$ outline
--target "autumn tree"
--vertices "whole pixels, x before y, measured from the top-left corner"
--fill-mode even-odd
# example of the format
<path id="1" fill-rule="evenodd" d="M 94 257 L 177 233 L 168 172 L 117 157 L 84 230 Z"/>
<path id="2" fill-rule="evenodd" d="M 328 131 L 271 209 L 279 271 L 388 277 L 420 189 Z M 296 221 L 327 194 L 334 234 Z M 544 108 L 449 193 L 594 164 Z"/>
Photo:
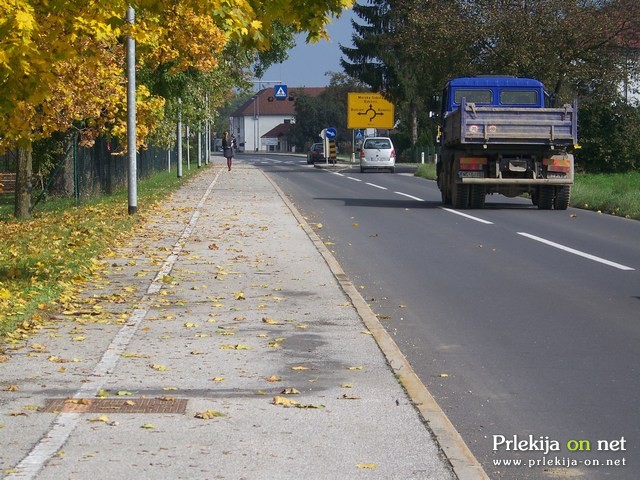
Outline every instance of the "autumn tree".
<path id="1" fill-rule="evenodd" d="M 119 123 L 113 116 L 122 118 L 124 111 L 118 108 L 112 93 L 117 96 L 115 85 L 124 82 L 122 58 L 116 55 L 126 35 L 134 36 L 139 46 L 139 59 L 141 66 L 155 72 L 163 70 L 173 75 L 191 69 L 212 74 L 217 71 L 219 53 L 232 42 L 245 49 L 269 50 L 271 33 L 280 25 L 289 26 L 297 32 L 307 31 L 309 40 L 323 38 L 329 14 L 339 15 L 352 1 L 282 0 L 267 3 L 255 0 L 187 0 L 180 2 L 145 0 L 133 2 L 139 20 L 133 28 L 125 24 L 123 16 L 129 3 L 119 0 L 88 2 L 81 0 L 0 0 L 0 141 L 3 146 L 16 146 L 19 153 L 18 158 L 16 197 L 16 217 L 25 219 L 29 214 L 32 168 L 31 150 L 33 141 L 81 121 L 96 128 Z M 73 88 L 66 88 L 73 80 L 63 73 L 80 67 L 81 63 L 91 67 L 92 75 L 78 80 Z M 149 93 L 150 111 L 159 112 L 160 99 L 154 99 Z M 67 105 L 65 112 L 52 109 L 55 104 Z M 151 132 L 157 116 L 145 127 Z M 95 77 L 104 78 L 104 83 L 93 83 Z M 147 93 L 141 88 L 138 95 L 144 97 Z"/>

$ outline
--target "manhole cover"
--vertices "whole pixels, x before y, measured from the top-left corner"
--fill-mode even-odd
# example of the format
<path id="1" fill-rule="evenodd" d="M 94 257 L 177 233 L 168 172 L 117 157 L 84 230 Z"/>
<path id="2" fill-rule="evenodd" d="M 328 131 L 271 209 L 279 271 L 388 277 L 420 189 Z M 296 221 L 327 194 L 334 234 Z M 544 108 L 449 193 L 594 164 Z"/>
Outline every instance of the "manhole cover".
<path id="1" fill-rule="evenodd" d="M 119 399 L 100 398 L 94 399 L 77 399 L 73 398 L 59 399 L 47 399 L 45 406 L 41 411 L 52 413 L 144 413 L 177 414 L 184 414 L 186 410 L 187 399 L 177 399 L 170 397 L 164 398 L 141 398 Z"/>

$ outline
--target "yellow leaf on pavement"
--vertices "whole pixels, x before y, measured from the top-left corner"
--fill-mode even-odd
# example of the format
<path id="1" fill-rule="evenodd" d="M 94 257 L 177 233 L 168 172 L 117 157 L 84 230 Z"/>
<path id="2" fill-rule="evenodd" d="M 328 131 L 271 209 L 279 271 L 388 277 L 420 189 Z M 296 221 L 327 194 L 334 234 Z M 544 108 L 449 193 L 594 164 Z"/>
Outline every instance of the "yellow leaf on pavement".
<path id="1" fill-rule="evenodd" d="M 280 405 L 286 407 L 298 406 L 300 403 L 294 400 L 285 397 L 279 396 L 274 396 L 272 402 L 275 405 Z"/>
<path id="2" fill-rule="evenodd" d="M 204 419 L 212 419 L 217 417 L 221 417 L 225 416 L 225 415 L 221 413 L 210 409 L 205 411 L 196 413 L 194 416 L 195 418 Z"/>

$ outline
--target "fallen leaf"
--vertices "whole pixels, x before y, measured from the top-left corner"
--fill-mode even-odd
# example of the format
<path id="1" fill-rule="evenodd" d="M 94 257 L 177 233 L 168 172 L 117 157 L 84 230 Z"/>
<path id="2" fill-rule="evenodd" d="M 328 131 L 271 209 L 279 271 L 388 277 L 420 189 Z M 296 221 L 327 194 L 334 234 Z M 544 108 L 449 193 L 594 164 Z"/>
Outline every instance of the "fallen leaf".
<path id="1" fill-rule="evenodd" d="M 359 400 L 360 398 L 360 397 L 353 395 L 344 394 L 340 397 L 337 398 L 340 399 L 355 400 Z"/>
<path id="2" fill-rule="evenodd" d="M 3 390 L 8 391 L 19 391 L 19 387 L 16 385 L 9 385 Z"/>
<path id="3" fill-rule="evenodd" d="M 96 397 L 101 398 L 105 398 L 109 396 L 109 392 L 103 389 L 100 389 L 96 395 Z"/>
<path id="4" fill-rule="evenodd" d="M 263 323 L 271 325 L 278 325 L 281 323 L 269 317 L 263 317 L 262 320 Z"/>
<path id="5" fill-rule="evenodd" d="M 168 370 L 168 368 L 164 365 L 158 364 L 149 365 L 151 366 L 149 367 L 157 371 L 164 372 Z"/>
<path id="6" fill-rule="evenodd" d="M 371 463 L 367 463 L 369 464 L 357 464 L 356 467 L 360 469 L 368 469 L 373 470 L 377 469 L 377 464 Z"/>
<path id="7" fill-rule="evenodd" d="M 100 416 L 89 419 L 87 421 L 96 423 L 97 422 L 109 423 L 110 421 L 107 415 L 101 415 Z"/>
<path id="8" fill-rule="evenodd" d="M 146 423 L 142 425 L 141 428 L 146 429 L 153 429 L 156 427 L 151 423 Z"/>
<path id="9" fill-rule="evenodd" d="M 362 366 L 351 366 L 353 367 L 348 367 L 348 369 L 353 371 L 354 370 L 363 370 L 364 367 Z"/>
<path id="10" fill-rule="evenodd" d="M 286 398 L 287 397 L 278 396 L 274 396 L 272 402 L 275 405 L 280 405 L 286 407 L 298 406 L 300 403 L 294 400 Z"/>
<path id="11" fill-rule="evenodd" d="M 237 301 L 238 300 L 245 300 L 244 292 L 235 292 L 234 295 Z"/>
<path id="12" fill-rule="evenodd" d="M 195 418 L 204 419 L 212 419 L 217 417 L 221 417 L 225 416 L 225 415 L 221 413 L 214 410 L 209 410 L 198 412 L 194 415 Z"/>
<path id="13" fill-rule="evenodd" d="M 305 370 L 309 370 L 309 368 L 304 366 L 294 366 L 289 368 L 293 369 L 291 370 L 301 371 Z"/>
<path id="14" fill-rule="evenodd" d="M 281 394 L 285 395 L 289 395 L 300 394 L 301 392 L 294 388 L 290 387 L 291 388 L 286 388 L 280 392 Z"/>
<path id="15" fill-rule="evenodd" d="M 275 375 L 269 376 L 271 377 L 266 378 L 266 381 L 271 382 L 279 382 L 283 380 L 279 377 Z"/>
<path id="16" fill-rule="evenodd" d="M 224 381 L 224 377 L 215 377 L 210 380 L 216 382 L 220 382 Z"/>
<path id="17" fill-rule="evenodd" d="M 129 391 L 127 391 L 121 390 L 116 393 L 117 396 L 129 396 L 133 395 L 133 393 Z"/>
<path id="18" fill-rule="evenodd" d="M 443 373 L 442 373 L 438 375 L 439 377 L 444 378 L 448 377 L 450 375 Z"/>

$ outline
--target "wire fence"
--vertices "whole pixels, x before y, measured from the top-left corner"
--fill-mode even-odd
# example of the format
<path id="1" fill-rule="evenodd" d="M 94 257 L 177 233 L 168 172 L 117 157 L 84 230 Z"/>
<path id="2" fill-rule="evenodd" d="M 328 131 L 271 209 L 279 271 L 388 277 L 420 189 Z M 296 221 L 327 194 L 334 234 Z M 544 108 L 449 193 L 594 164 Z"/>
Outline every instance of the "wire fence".
<path id="1" fill-rule="evenodd" d="M 117 142 L 98 138 L 92 147 L 79 146 L 77 137 L 72 137 L 59 149 L 61 153 L 51 156 L 45 166 L 34 150 L 34 170 L 32 180 L 33 204 L 34 208 L 45 196 L 72 197 L 76 198 L 76 204 L 103 195 L 112 194 L 127 186 L 129 165 L 129 159 Z M 167 150 L 152 146 L 137 153 L 137 177 L 141 180 L 161 171 L 176 169 L 177 147 Z M 18 160 L 17 151 L 13 150 L 0 155 L 0 173 L 16 173 Z M 190 158 L 192 162 L 197 162 L 195 145 L 191 144 L 188 152 L 186 145 L 183 145 L 183 165 Z"/>

